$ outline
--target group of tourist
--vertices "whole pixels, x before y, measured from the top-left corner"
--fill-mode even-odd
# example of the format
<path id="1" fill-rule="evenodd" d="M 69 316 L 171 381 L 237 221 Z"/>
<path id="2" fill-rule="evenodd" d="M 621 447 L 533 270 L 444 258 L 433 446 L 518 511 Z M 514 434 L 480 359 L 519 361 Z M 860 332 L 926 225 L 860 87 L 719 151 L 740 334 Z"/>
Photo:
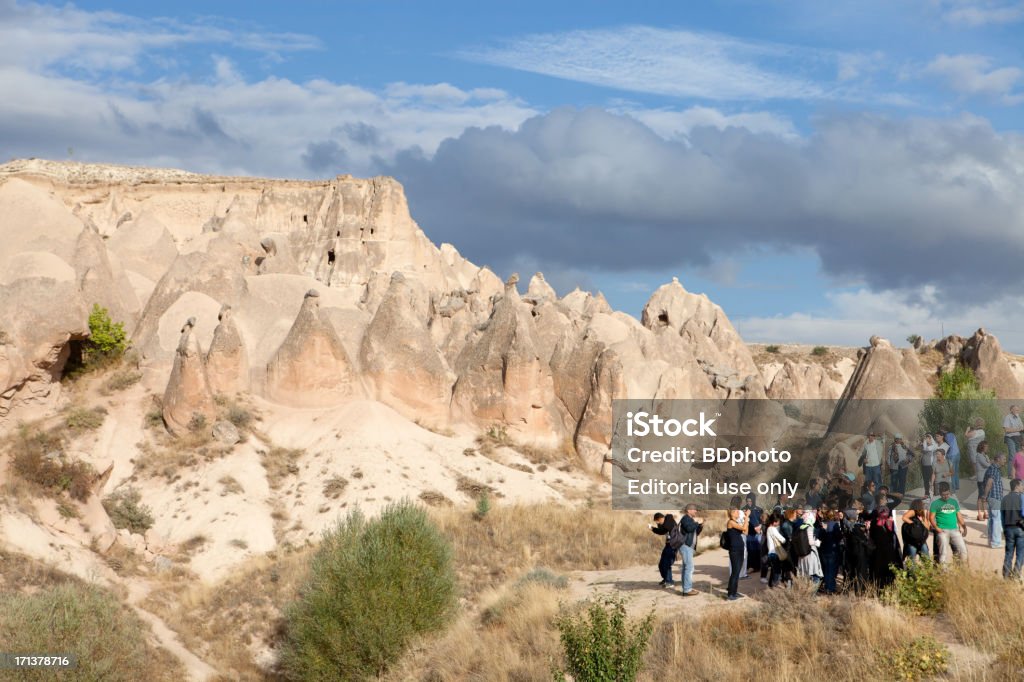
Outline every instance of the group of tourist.
<path id="1" fill-rule="evenodd" d="M 841 578 L 844 589 L 859 591 L 870 585 L 883 588 L 894 580 L 893 570 L 908 561 L 934 558 L 941 563 L 967 559 L 966 524 L 959 500 L 975 492 L 973 486 L 960 495 L 960 448 L 955 432 L 941 427 L 935 434 L 924 434 L 919 443 L 920 453 L 897 432 L 888 448 L 883 448 L 879 433 L 868 433 L 858 461 L 865 480 L 859 494 L 854 494 L 855 473 L 841 472 L 832 481 L 812 480 L 800 505 L 784 497 L 768 512 L 758 506 L 754 495 L 733 498 L 719 545 L 728 550 L 730 573 L 726 598 L 739 599 L 739 582 L 756 573 L 769 588 L 789 584 L 795 576 L 803 576 L 820 585 L 821 593 L 836 594 Z M 964 437 L 977 494 L 977 520 L 986 521 L 986 537 L 991 548 L 1004 548 L 1003 577 L 1021 579 L 1024 560 L 1024 452 L 1020 439 L 1024 431 L 1018 406 L 1013 406 L 1003 420 L 1004 442 L 1010 455 L 991 454 L 982 419 L 972 419 Z M 651 530 L 667 537 L 659 565 L 662 586 L 674 586 L 672 569 L 677 557 L 682 557 L 682 593 L 688 597 L 698 593 L 693 587 L 693 557 L 704 522 L 694 504 L 686 507 L 678 522 L 672 515 L 656 514 Z M 924 495 L 912 501 L 905 512 L 895 512 L 907 495 L 908 470 L 919 455 Z M 1004 487 L 1003 467 L 1009 462 L 1009 485 Z M 890 485 L 883 485 L 883 469 L 888 470 Z"/>

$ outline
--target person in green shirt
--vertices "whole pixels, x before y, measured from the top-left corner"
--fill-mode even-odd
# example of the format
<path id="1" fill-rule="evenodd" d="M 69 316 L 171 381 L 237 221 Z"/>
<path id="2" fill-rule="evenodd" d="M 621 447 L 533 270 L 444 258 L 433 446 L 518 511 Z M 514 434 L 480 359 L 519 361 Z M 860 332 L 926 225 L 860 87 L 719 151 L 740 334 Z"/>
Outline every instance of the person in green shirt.
<path id="1" fill-rule="evenodd" d="M 937 530 L 940 563 L 946 564 L 951 560 L 950 552 L 951 548 L 963 562 L 967 560 L 967 549 L 964 537 L 966 530 L 966 524 L 961 514 L 959 502 L 951 494 L 951 485 L 945 481 L 938 484 L 939 497 L 932 502 L 929 510 L 932 524 Z"/>

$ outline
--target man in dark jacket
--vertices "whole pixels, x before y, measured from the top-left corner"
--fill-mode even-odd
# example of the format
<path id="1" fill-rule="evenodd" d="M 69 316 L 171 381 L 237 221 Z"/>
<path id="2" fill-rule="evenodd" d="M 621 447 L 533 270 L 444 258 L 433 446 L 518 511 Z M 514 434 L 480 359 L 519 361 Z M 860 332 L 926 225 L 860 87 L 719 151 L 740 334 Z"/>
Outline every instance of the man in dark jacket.
<path id="1" fill-rule="evenodd" d="M 666 541 L 659 562 L 658 569 L 661 576 L 660 586 L 667 587 L 674 585 L 672 577 L 672 568 L 679 550 L 672 547 L 669 542 L 669 535 L 676 526 L 676 522 L 672 514 L 665 515 L 657 512 L 653 517 L 654 523 L 648 525 L 654 534 L 666 536 Z"/>
<path id="2" fill-rule="evenodd" d="M 703 528 L 704 518 L 697 516 L 698 510 L 696 504 L 688 504 L 679 522 L 682 533 L 683 543 L 679 551 L 682 558 L 681 570 L 682 576 L 682 596 L 695 596 L 699 592 L 692 587 L 694 564 L 694 556 L 698 537 Z"/>
<path id="3" fill-rule="evenodd" d="M 1024 568 L 1024 495 L 1021 491 L 1023 482 L 1019 479 L 1013 479 L 1010 483 L 1010 492 L 1001 499 L 1001 522 L 1003 527 L 1005 546 L 1003 577 L 1019 579 Z"/>

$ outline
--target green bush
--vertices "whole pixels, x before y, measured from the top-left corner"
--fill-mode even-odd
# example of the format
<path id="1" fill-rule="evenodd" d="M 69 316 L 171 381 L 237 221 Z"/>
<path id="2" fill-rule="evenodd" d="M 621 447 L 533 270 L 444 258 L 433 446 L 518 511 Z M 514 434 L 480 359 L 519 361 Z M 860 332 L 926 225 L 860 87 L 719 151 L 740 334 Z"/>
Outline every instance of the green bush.
<path id="1" fill-rule="evenodd" d="M 908 562 L 903 569 L 894 568 L 895 581 L 887 588 L 882 598 L 887 602 L 899 606 L 916 614 L 934 614 L 942 611 L 945 607 L 946 597 L 941 566 L 929 558 L 922 558 L 916 562 Z"/>
<path id="2" fill-rule="evenodd" d="M 479 520 L 483 520 L 489 512 L 491 507 L 487 490 L 485 489 L 481 491 L 477 501 L 475 512 L 475 517 Z"/>
<path id="3" fill-rule="evenodd" d="M 28 595 L 14 591 L 0 592 L 0 641 L 4 652 L 26 654 L 75 654 L 78 666 L 73 670 L 39 669 L 19 673 L 16 679 L 49 680 L 70 679 L 92 681 L 131 681 L 154 678 L 154 671 L 167 666 L 166 661 L 156 662 L 146 643 L 147 628 L 127 607 L 120 604 L 113 595 L 97 587 L 81 585 L 69 582 Z"/>
<path id="4" fill-rule="evenodd" d="M 816 346 L 811 350 L 811 355 L 820 357 L 828 354 L 828 348 L 824 346 Z"/>
<path id="5" fill-rule="evenodd" d="M 90 332 L 87 351 L 90 358 L 103 359 L 113 359 L 123 355 L 128 345 L 126 333 L 121 322 L 112 322 L 107 309 L 102 307 L 98 304 L 94 304 L 88 320 Z"/>
<path id="6" fill-rule="evenodd" d="M 153 526 L 154 520 L 151 509 L 145 505 L 141 504 L 141 494 L 137 489 L 128 487 L 115 492 L 103 499 L 102 503 L 115 528 L 127 528 L 133 533 L 143 534 Z"/>
<path id="7" fill-rule="evenodd" d="M 890 679 L 913 681 L 933 678 L 946 673 L 951 657 L 947 647 L 930 636 L 921 636 L 905 642 L 893 651 L 880 654 L 882 666 Z"/>
<path id="8" fill-rule="evenodd" d="M 620 596 L 605 595 L 590 601 L 585 610 L 578 612 L 563 612 L 556 621 L 568 671 L 555 671 L 556 680 L 565 680 L 565 672 L 580 682 L 629 682 L 635 680 L 640 670 L 644 653 L 653 633 L 654 615 L 653 610 L 641 619 L 629 622 L 624 601 Z"/>
<path id="9" fill-rule="evenodd" d="M 780 352 L 780 346 L 772 344 L 774 345 L 769 345 L 765 347 L 765 352 L 773 354 L 776 354 Z"/>
<path id="10" fill-rule="evenodd" d="M 960 460 L 961 474 L 973 473 L 973 464 L 966 455 L 966 446 L 963 440 L 963 435 L 972 420 L 977 417 L 984 419 L 990 455 L 1005 450 L 1001 436 L 1003 414 L 993 392 L 981 389 L 974 373 L 969 367 L 958 365 L 954 370 L 943 374 L 938 380 L 935 396 L 926 401 L 920 415 L 920 420 L 923 430 L 934 433 L 940 426 L 947 426 L 956 434 L 964 455 Z"/>
<path id="11" fill-rule="evenodd" d="M 321 547 L 313 558 L 309 577 L 297 602 L 286 611 L 286 633 L 281 655 L 282 668 L 288 678 L 298 680 L 369 679 L 382 674 L 403 653 L 414 636 L 443 628 L 453 616 L 456 603 L 456 582 L 450 545 L 420 506 L 406 500 L 386 507 L 378 519 L 368 520 L 356 509 L 334 528 L 325 533 Z"/>
<path id="12" fill-rule="evenodd" d="M 916 347 L 922 340 L 921 336 L 917 334 L 912 334 L 906 337 L 906 341 L 912 346 Z"/>

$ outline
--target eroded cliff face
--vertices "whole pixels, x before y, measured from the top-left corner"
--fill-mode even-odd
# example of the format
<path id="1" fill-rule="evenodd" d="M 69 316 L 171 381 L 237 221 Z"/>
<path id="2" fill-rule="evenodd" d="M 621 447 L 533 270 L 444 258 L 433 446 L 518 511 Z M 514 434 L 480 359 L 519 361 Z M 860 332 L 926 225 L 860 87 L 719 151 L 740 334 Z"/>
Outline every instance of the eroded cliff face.
<path id="1" fill-rule="evenodd" d="M 192 414 L 204 414 L 217 394 L 250 392 L 289 407 L 335 406 L 366 398 L 383 402 L 409 419 L 441 428 L 485 429 L 500 423 L 518 440 L 560 446 L 572 442 L 589 469 L 601 469 L 609 446 L 612 400 L 619 398 L 824 398 L 920 395 L 929 388 L 912 354 L 876 342 L 854 370 L 852 359 L 827 368 L 792 361 L 770 369 L 759 365 L 720 307 L 674 281 L 656 290 L 639 319 L 612 310 L 602 296 L 576 290 L 560 298 L 539 272 L 521 294 L 517 275 L 503 283 L 493 272 L 470 263 L 451 245 L 434 246 L 412 219 L 402 187 L 391 178 L 358 179 L 347 176 L 316 182 L 204 176 L 170 170 L 18 160 L 0 167 L 0 235 L 6 247 L 0 255 L 0 427 L 18 415 L 54 409 L 60 402 L 59 378 L 76 342 L 88 335 L 87 312 L 99 302 L 127 325 L 146 372 L 165 387 L 164 417 L 173 430 L 185 429 Z M 972 340 L 973 360 L 996 383 L 1009 384 L 997 342 L 989 336 Z"/>

